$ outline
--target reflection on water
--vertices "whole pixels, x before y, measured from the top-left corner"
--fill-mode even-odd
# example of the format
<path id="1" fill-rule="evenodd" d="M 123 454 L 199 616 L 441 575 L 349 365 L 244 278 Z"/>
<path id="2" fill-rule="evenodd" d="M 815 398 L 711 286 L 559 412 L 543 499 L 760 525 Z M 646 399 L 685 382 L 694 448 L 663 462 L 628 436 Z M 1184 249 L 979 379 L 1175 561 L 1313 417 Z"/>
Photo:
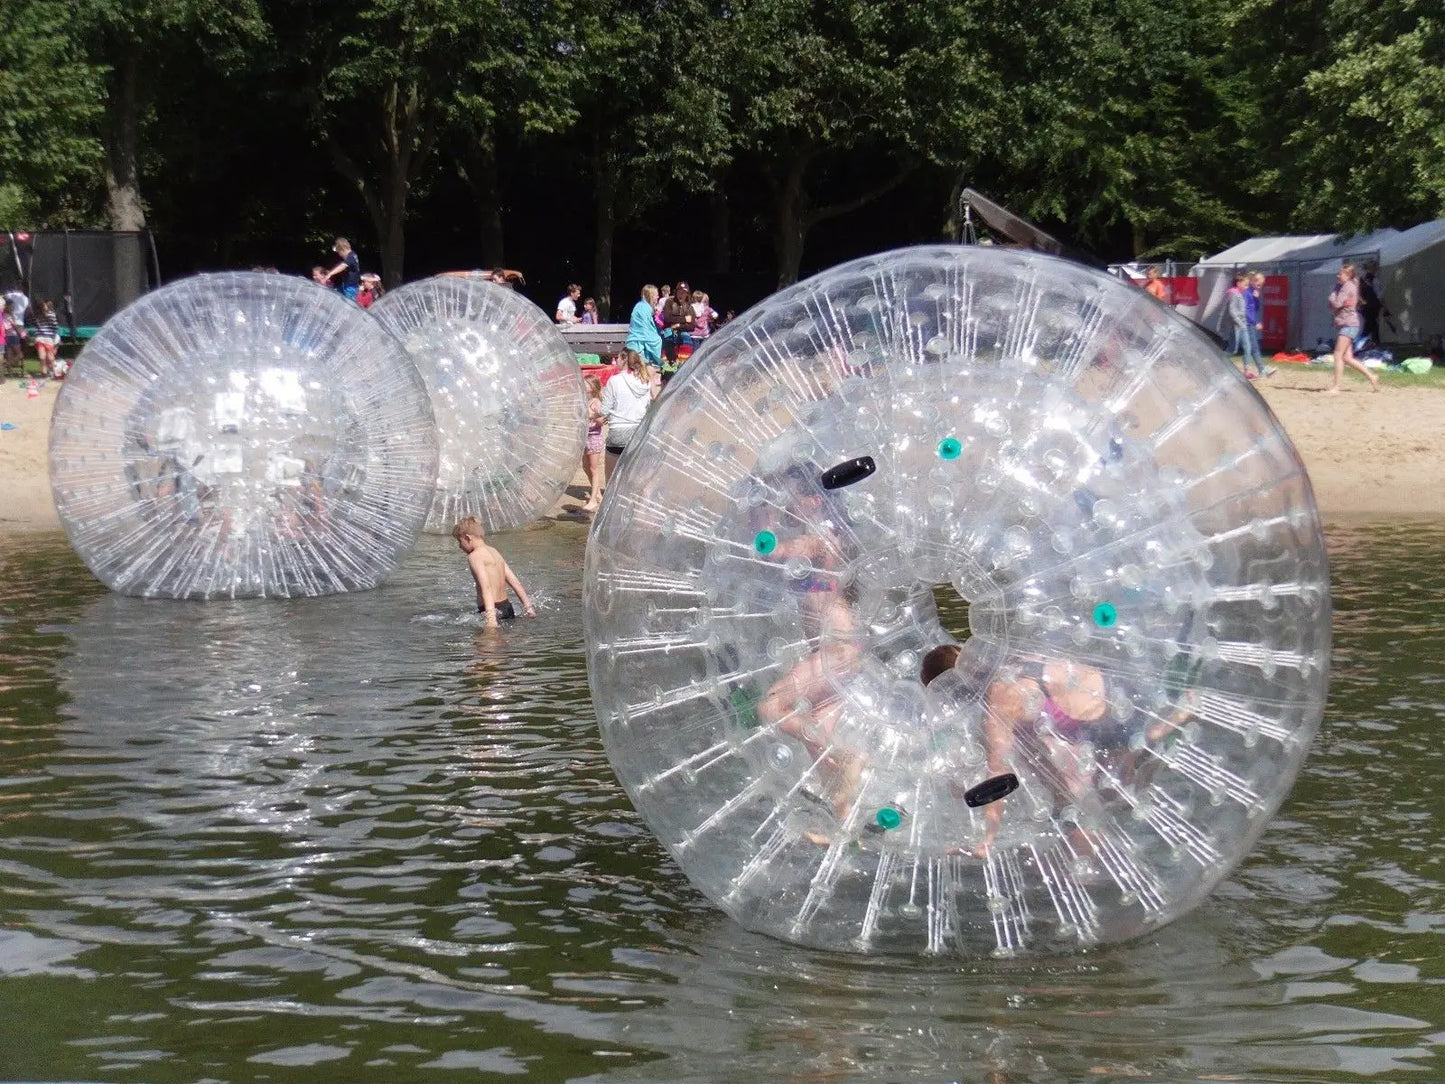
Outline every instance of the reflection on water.
<path id="1" fill-rule="evenodd" d="M 1323 730 L 1291 799 L 1254 854 L 1202 909 L 1151 939 L 1069 959 L 969 963 L 866 959 L 797 949 L 743 933 L 695 894 L 641 826 L 611 775 L 592 722 L 580 642 L 581 527 L 566 524 L 498 538 L 543 613 L 495 632 L 477 627 L 468 573 L 449 540 L 427 538 L 391 584 L 377 592 L 292 603 L 174 604 L 113 597 L 94 584 L 59 541 L 6 547 L 0 592 L 0 1077 L 134 1081 L 375 1079 L 434 1080 L 443 1069 L 551 1080 L 1064 1080 L 1095 1079 L 1332 1081 L 1359 1075 L 1445 1077 L 1445 905 L 1434 781 L 1445 771 L 1438 731 L 1445 713 L 1445 571 L 1438 560 L 1445 526 L 1351 526 L 1332 533 L 1337 622 L 1334 689 Z"/>

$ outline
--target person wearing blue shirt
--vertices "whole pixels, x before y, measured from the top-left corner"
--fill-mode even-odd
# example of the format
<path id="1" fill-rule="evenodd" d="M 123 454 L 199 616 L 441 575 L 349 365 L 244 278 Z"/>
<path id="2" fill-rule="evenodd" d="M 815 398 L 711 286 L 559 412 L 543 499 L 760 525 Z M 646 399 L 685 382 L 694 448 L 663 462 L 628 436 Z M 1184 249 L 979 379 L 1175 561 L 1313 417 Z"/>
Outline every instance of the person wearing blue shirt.
<path id="1" fill-rule="evenodd" d="M 339 262 L 324 275 L 325 282 L 337 289 L 342 295 L 353 301 L 357 300 L 361 276 L 359 260 L 346 237 L 337 237 L 333 247 Z"/>
<path id="2" fill-rule="evenodd" d="M 1248 272 L 1244 293 L 1246 328 L 1246 348 L 1243 364 L 1244 370 L 1247 376 L 1251 352 L 1253 357 L 1256 371 L 1259 376 L 1270 376 L 1276 371 L 1272 368 L 1266 369 L 1262 363 L 1262 288 L 1265 276 L 1259 271 Z"/>
<path id="3" fill-rule="evenodd" d="M 635 304 L 630 317 L 628 334 L 625 343 L 626 349 L 635 350 L 654 368 L 660 367 L 662 356 L 662 339 L 655 322 L 654 307 L 659 293 L 656 285 L 648 284 L 643 287 L 639 301 Z"/>

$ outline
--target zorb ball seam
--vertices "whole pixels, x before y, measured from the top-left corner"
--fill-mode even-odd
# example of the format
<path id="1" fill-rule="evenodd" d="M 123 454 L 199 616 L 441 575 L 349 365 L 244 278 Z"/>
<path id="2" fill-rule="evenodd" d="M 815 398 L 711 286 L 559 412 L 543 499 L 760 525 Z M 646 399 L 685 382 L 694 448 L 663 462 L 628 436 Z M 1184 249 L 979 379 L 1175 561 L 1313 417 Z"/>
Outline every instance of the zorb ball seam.
<path id="1" fill-rule="evenodd" d="M 374 587 L 413 548 L 432 497 L 437 461 L 435 427 L 422 379 L 400 348 L 354 304 L 305 280 L 276 274 L 223 273 L 194 276 L 149 293 L 111 318 L 81 352 L 57 399 L 48 436 L 51 484 L 57 511 L 74 549 L 99 580 L 123 594 L 182 599 L 312 596 Z"/>
<path id="2" fill-rule="evenodd" d="M 587 424 L 584 387 L 576 356 L 551 319 L 538 307 L 508 288 L 466 277 L 441 276 L 412 283 L 384 295 L 369 310 L 402 344 L 421 373 L 432 400 L 440 448 L 437 486 L 425 530 L 448 533 L 462 517 L 477 516 L 488 531 L 521 526 L 545 514 L 564 492 L 581 463 Z"/>
<path id="3" fill-rule="evenodd" d="M 742 925 L 789 941 L 833 949 L 974 956 L 1066 951 L 1143 935 L 1194 907 L 1242 858 L 1286 795 L 1322 716 L 1330 641 L 1329 581 L 1318 519 L 1305 468 L 1263 401 L 1199 329 L 1115 278 L 1050 257 L 978 247 L 918 247 L 851 262 L 794 286 L 744 313 L 688 362 L 629 445 L 595 522 L 586 557 L 585 614 L 589 680 L 609 759 L 640 813 L 692 881 Z M 938 597 L 968 615 L 949 632 L 940 618 Z"/>

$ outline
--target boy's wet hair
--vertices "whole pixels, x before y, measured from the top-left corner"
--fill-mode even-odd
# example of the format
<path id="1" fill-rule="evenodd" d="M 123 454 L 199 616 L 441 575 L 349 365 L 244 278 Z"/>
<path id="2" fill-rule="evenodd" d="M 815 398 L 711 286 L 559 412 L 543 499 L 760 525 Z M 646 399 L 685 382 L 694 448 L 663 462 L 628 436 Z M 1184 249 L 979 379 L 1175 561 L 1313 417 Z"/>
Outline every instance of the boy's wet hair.
<path id="1" fill-rule="evenodd" d="M 464 536 L 471 536 L 479 539 L 484 537 L 484 530 L 478 518 L 474 516 L 468 516 L 457 522 L 453 528 L 452 535 L 454 539 L 459 540 Z"/>

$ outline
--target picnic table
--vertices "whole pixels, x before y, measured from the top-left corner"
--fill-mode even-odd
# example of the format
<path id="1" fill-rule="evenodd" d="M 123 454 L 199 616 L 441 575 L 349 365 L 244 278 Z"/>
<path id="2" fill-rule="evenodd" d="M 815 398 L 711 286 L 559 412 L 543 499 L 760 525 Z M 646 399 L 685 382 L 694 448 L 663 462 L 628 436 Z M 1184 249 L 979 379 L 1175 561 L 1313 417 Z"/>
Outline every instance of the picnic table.
<path id="1" fill-rule="evenodd" d="M 608 323 L 604 324 L 578 324 L 562 325 L 558 328 L 575 353 L 596 355 L 600 358 L 620 352 L 624 348 L 629 329 L 629 324 Z"/>

